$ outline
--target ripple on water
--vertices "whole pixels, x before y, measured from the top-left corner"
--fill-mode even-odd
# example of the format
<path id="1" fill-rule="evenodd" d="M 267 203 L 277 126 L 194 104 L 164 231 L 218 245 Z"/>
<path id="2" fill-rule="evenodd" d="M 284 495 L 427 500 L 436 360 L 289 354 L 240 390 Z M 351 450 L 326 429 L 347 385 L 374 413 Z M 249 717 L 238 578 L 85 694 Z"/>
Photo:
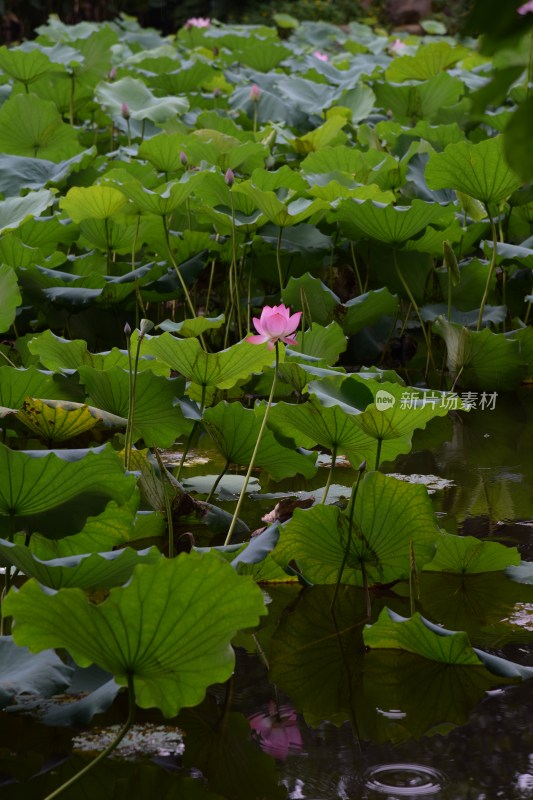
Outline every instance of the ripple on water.
<path id="1" fill-rule="evenodd" d="M 446 781 L 445 774 L 433 768 L 418 764 L 398 763 L 373 766 L 366 771 L 363 777 L 366 788 L 370 789 L 373 793 L 386 794 L 390 799 L 411 797 L 416 798 L 439 793 Z"/>

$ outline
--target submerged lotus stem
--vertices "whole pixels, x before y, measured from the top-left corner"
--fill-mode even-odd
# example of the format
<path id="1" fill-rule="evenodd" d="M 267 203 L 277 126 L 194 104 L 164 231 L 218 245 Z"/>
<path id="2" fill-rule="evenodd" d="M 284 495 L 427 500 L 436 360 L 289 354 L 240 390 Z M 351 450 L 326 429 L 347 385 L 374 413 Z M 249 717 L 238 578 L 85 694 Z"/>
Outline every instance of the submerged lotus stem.
<path id="1" fill-rule="evenodd" d="M 339 588 L 347 561 L 352 542 L 353 526 L 354 508 L 359 486 L 362 476 L 366 470 L 366 463 L 364 460 L 358 468 L 358 475 L 356 481 L 353 486 L 349 512 L 348 525 L 348 535 L 347 542 L 337 580 L 334 593 L 330 607 L 330 611 L 333 612 L 337 597 Z M 368 588 L 366 577 L 366 573 L 363 560 L 361 563 L 363 574 L 364 583 L 366 587 L 367 592 Z M 368 609 L 368 600 L 367 602 L 367 611 Z"/>
<path id="2" fill-rule="evenodd" d="M 129 711 L 127 720 L 115 738 L 100 754 L 81 770 L 45 798 L 45 800 L 52 800 L 60 795 L 65 790 L 71 786 L 106 758 L 120 743 L 132 726 L 134 722 L 136 709 L 135 695 L 133 675 L 129 673 L 128 678 Z"/>

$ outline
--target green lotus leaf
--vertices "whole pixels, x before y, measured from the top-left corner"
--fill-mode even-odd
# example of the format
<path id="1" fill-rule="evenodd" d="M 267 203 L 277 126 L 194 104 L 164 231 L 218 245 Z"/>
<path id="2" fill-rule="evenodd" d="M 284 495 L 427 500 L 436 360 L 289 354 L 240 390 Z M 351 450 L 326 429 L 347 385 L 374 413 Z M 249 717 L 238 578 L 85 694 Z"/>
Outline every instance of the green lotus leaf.
<path id="1" fill-rule="evenodd" d="M 264 408 L 246 409 L 239 403 L 222 402 L 204 412 L 203 423 L 220 452 L 228 462 L 244 466 L 249 464 L 260 430 Z M 263 468 L 275 481 L 301 474 L 309 479 L 316 474 L 315 460 L 316 454 L 307 457 L 280 444 L 268 429 L 263 435 L 256 458 L 257 466 Z"/>
<path id="2" fill-rule="evenodd" d="M 167 718 L 176 715 L 182 707 L 198 705 L 209 685 L 226 681 L 232 674 L 235 658 L 229 642 L 240 628 L 256 626 L 265 609 L 261 590 L 246 576 L 240 576 L 216 554 L 199 554 L 192 552 L 171 560 L 162 559 L 149 566 L 137 566 L 127 587 L 113 588 L 104 602 L 94 606 L 80 589 L 63 589 L 53 594 L 44 591 L 31 579 L 18 591 L 12 592 L 4 602 L 3 612 L 14 617 L 13 636 L 18 645 L 28 646 L 35 653 L 53 646 L 68 649 L 80 667 L 95 663 L 114 675 L 116 681 L 123 686 L 132 675 L 137 703 L 142 708 L 158 707 Z"/>
<path id="3" fill-rule="evenodd" d="M 193 319 L 187 319 L 180 322 L 174 322 L 170 320 L 165 320 L 158 325 L 158 328 L 165 332 L 177 333 L 186 338 L 193 337 L 197 337 L 209 330 L 216 330 L 221 328 L 225 321 L 225 316 L 223 314 L 211 318 L 200 316 Z"/>
<path id="4" fill-rule="evenodd" d="M 379 440 L 388 440 L 409 437 L 416 428 L 424 428 L 431 419 L 440 416 L 444 416 L 453 408 L 463 408 L 462 402 L 455 403 L 455 399 L 441 392 L 432 392 L 428 390 L 415 390 L 410 387 L 406 388 L 394 383 L 368 381 L 375 395 L 374 403 L 356 418 L 356 422 L 367 435 Z"/>
<path id="5" fill-rule="evenodd" d="M 233 57 L 245 65 L 260 72 L 269 72 L 272 70 L 292 52 L 280 42 L 273 41 L 256 37 L 242 38 L 239 39 L 239 44 L 233 51 Z"/>
<path id="6" fill-rule="evenodd" d="M 135 418 L 133 428 L 133 440 L 143 439 L 147 446 L 171 447 L 179 436 L 190 431 L 192 423 L 184 417 L 175 399 L 182 394 L 183 381 L 179 379 L 170 379 L 155 375 L 148 370 L 137 373 L 136 387 Z M 129 407 L 129 372 L 119 367 L 113 367 L 103 370 L 98 370 L 88 366 L 79 366 L 78 372 L 85 387 L 90 404 L 120 417 L 127 418 Z"/>
<path id="7" fill-rule="evenodd" d="M 418 138 L 431 143 L 435 149 L 440 150 L 450 143 L 464 140 L 465 135 L 457 123 L 433 125 L 424 120 L 419 120 L 414 127 L 387 120 L 379 123 L 375 126 L 375 130 L 380 139 L 386 140 L 395 151 L 397 142 L 400 137 L 409 137 Z"/>
<path id="8" fill-rule="evenodd" d="M 326 122 L 309 132 L 301 136 L 294 139 L 292 143 L 293 148 L 299 153 L 307 153 L 319 150 L 325 147 L 339 143 L 339 139 L 343 141 L 346 139 L 345 134 L 339 135 L 342 130 L 347 124 L 347 119 L 339 115 L 335 115 L 328 118 Z M 374 100 L 373 94 L 370 89 L 366 90 L 371 93 Z"/>
<path id="9" fill-rule="evenodd" d="M 384 287 L 374 291 L 370 291 L 348 301 L 338 309 L 337 314 L 343 330 L 348 337 L 367 327 L 374 325 L 384 316 L 395 316 L 398 311 L 398 297 L 392 294 Z"/>
<path id="10" fill-rule="evenodd" d="M 166 173 L 174 172 L 183 170 L 183 165 L 181 161 L 181 152 L 185 150 L 187 138 L 179 133 L 170 134 L 166 133 L 160 133 L 147 140 L 144 141 L 139 145 L 138 152 L 139 157 L 148 160 L 158 171 Z"/>
<path id="11" fill-rule="evenodd" d="M 255 372 L 261 372 L 263 368 L 273 363 L 273 353 L 268 350 L 267 344 L 257 345 L 244 341 L 218 353 L 206 353 L 196 338 L 178 340 L 169 333 L 164 333 L 157 337 L 146 336 L 146 354 L 154 356 L 200 387 L 216 387 L 220 389 L 229 389 L 240 380 L 248 377 Z"/>
<path id="12" fill-rule="evenodd" d="M 329 108 L 334 102 L 340 92 L 329 85 L 324 83 L 320 83 L 300 77 L 288 75 L 278 79 L 277 84 L 278 91 L 296 108 L 310 115 L 316 114 L 318 109 Z"/>
<path id="13" fill-rule="evenodd" d="M 466 632 L 454 632 L 444 631 L 439 635 L 425 625 L 425 621 L 417 611 L 410 619 L 401 617 L 387 609 L 383 609 L 377 622 L 365 628 L 363 636 L 366 646 L 372 649 L 399 649 L 419 655 L 430 660 L 448 664 L 461 665 L 479 665 L 483 664 L 472 648 Z"/>
<path id="14" fill-rule="evenodd" d="M 115 348 L 103 353 L 93 353 L 89 352 L 86 341 L 80 339 L 70 340 L 57 336 L 50 330 L 46 330 L 32 338 L 28 344 L 29 352 L 39 357 L 39 361 L 46 369 L 58 371 L 69 370 L 76 370 L 79 366 L 86 365 L 101 370 L 116 366 L 125 369 L 129 369 L 128 351 Z M 168 376 L 170 371 L 168 367 L 152 358 L 143 358 L 143 347 L 141 343 L 141 354 L 137 366 L 138 372 L 148 368 L 157 375 Z M 55 395 L 41 391 L 27 391 L 26 394 L 31 396 L 52 397 Z M 136 348 L 136 337 L 135 332 L 132 336 L 132 346 Z"/>
<path id="15" fill-rule="evenodd" d="M 166 216 L 185 204 L 186 200 L 195 188 L 195 178 L 188 173 L 179 181 L 172 181 L 153 190 L 147 189 L 139 182 L 128 182 L 120 185 L 120 189 L 123 194 L 135 203 L 139 210 L 143 213 L 154 214 L 158 216 Z"/>
<path id="16" fill-rule="evenodd" d="M 332 322 L 326 327 L 313 323 L 309 329 L 304 332 L 300 331 L 296 337 L 299 346 L 291 346 L 291 352 L 302 352 L 306 355 L 321 359 L 328 364 L 335 364 L 338 360 L 340 354 L 346 350 L 347 342 L 342 329 L 338 323 Z"/>
<path id="17" fill-rule="evenodd" d="M 318 198 L 314 199 L 299 198 L 285 203 L 280 200 L 274 191 L 264 191 L 258 188 L 251 179 L 234 185 L 232 189 L 233 193 L 244 194 L 252 200 L 255 205 L 269 221 L 281 227 L 289 227 L 309 218 L 318 210 L 329 208 L 329 203 Z"/>
<path id="18" fill-rule="evenodd" d="M 404 122 L 409 123 L 416 120 L 439 121 L 442 109 L 450 107 L 457 103 L 465 92 L 465 87 L 462 81 L 451 76 L 446 72 L 442 72 L 425 81 L 418 83 L 401 84 L 384 81 L 372 83 L 372 88 L 376 96 L 376 104 L 386 110 L 391 111 L 395 119 Z"/>
<path id="19" fill-rule="evenodd" d="M 297 446 L 309 448 L 319 446 L 337 454 L 345 454 L 356 469 L 363 461 L 373 464 L 376 456 L 376 440 L 365 433 L 358 424 L 354 415 L 357 411 L 353 408 L 347 413 L 341 405 L 336 403 L 331 407 L 323 407 L 317 397 L 312 396 L 310 401 L 302 404 L 277 403 L 272 409 L 268 421 L 269 426 L 279 435 L 287 436 L 294 440 Z M 405 438 L 383 442 L 381 454 L 383 460 L 388 461 L 393 460 L 398 454 L 410 451 L 410 439 Z M 367 404 L 366 387 L 361 387 L 362 397 Z"/>
<path id="20" fill-rule="evenodd" d="M 99 185 L 88 187 L 74 187 L 70 189 L 65 197 L 60 200 L 60 206 L 74 222 L 78 223 L 86 219 L 97 219 L 106 220 L 118 213 L 125 206 L 127 201 L 122 192 L 110 186 Z"/>
<path id="21" fill-rule="evenodd" d="M 482 541 L 474 537 L 468 536 L 446 535 L 438 540 L 435 556 L 424 568 L 425 571 L 447 572 L 458 572 L 464 574 L 474 574 L 504 570 L 507 567 L 520 565 L 520 556 L 517 549 L 505 546 L 496 542 Z"/>
<path id="22" fill-rule="evenodd" d="M 0 49 L 0 69 L 15 80 L 19 81 L 26 86 L 41 78 L 52 70 L 56 69 L 47 56 L 41 50 L 23 51 L 17 48 L 8 48 L 3 45 Z"/>
<path id="23" fill-rule="evenodd" d="M 136 511 L 139 501 L 138 493 L 134 493 L 128 502 L 119 505 L 114 500 L 108 503 L 102 513 L 88 518 L 80 531 L 72 535 L 68 535 L 60 539 L 52 539 L 35 532 L 31 537 L 28 548 L 33 555 L 43 561 L 48 561 L 60 558 L 82 555 L 93 552 L 106 552 L 138 538 L 143 538 L 142 532 L 137 537 L 137 530 L 141 531 L 146 525 L 137 523 L 141 516 Z M 26 534 L 15 534 L 14 540 L 16 544 L 26 546 Z"/>
<path id="24" fill-rule="evenodd" d="M 100 420 L 95 413 L 91 413 L 88 406 L 81 404 L 71 404 L 59 401 L 50 405 L 45 401 L 34 398 L 26 398 L 16 418 L 38 436 L 50 442 L 60 442 L 82 434 L 96 426 Z"/>
<path id="25" fill-rule="evenodd" d="M 352 537 L 342 580 L 345 584 L 361 586 L 367 581 L 370 586 L 408 579 L 410 572 L 410 549 L 414 549 L 417 566 L 421 567 L 431 559 L 436 541 L 440 535 L 435 516 L 425 488 L 405 483 L 377 472 L 372 472 L 365 475 L 359 486 L 355 507 Z M 286 566 L 294 559 L 304 577 L 315 584 L 331 584 L 337 582 L 348 542 L 349 524 L 347 516 L 336 506 L 318 505 L 306 511 L 296 509 L 292 518 L 281 530 L 279 542 L 273 553 L 274 559 L 282 566 Z"/>
<path id="26" fill-rule="evenodd" d="M 35 158 L 39 157 L 58 163 L 79 154 L 83 149 L 79 144 L 76 131 L 63 121 L 54 103 L 50 101 L 42 100 L 33 94 L 18 94 L 9 98 L 0 108 L 0 151 L 9 154 Z"/>
<path id="27" fill-rule="evenodd" d="M 345 145 L 335 145 L 337 146 L 325 147 L 318 151 L 310 153 L 301 163 L 301 167 L 304 174 L 329 174 L 333 177 L 338 173 L 349 175 L 355 181 L 361 183 L 372 182 L 369 177 L 373 170 L 384 163 L 396 165 L 395 159 L 382 152 L 375 150 L 364 152 Z"/>
<path id="28" fill-rule="evenodd" d="M 333 320 L 334 310 L 340 303 L 340 298 L 318 279 L 307 273 L 299 278 L 291 276 L 282 293 L 282 299 L 294 311 L 303 311 L 302 294 L 306 302 L 306 305 L 311 315 L 311 322 L 326 326 Z"/>
<path id="29" fill-rule="evenodd" d="M 451 46 L 448 42 L 440 41 L 434 43 L 430 43 L 420 48 L 414 56 L 407 55 L 395 58 L 385 72 L 386 81 L 399 83 L 409 80 L 418 80 L 422 81 L 433 77 L 446 70 L 469 55 L 471 51 L 461 46 Z"/>
<path id="30" fill-rule="evenodd" d="M 433 189 L 454 188 L 486 204 L 497 203 L 507 199 L 523 183 L 506 161 L 503 146 L 503 136 L 500 135 L 474 144 L 467 141 L 451 144 L 446 147 L 443 153 L 435 153 L 431 155 L 426 167 L 425 174 L 428 185 Z"/>
<path id="31" fill-rule="evenodd" d="M 357 238 L 361 238 L 361 234 L 393 246 L 401 245 L 410 239 L 433 223 L 446 224 L 453 220 L 454 212 L 452 207 L 443 207 L 437 204 L 415 199 L 410 206 L 402 206 L 386 205 L 369 200 L 361 202 L 353 199 L 340 202 L 337 210 L 336 217 L 348 234 L 353 233 Z"/>
<path id="32" fill-rule="evenodd" d="M 25 575 L 36 580 L 41 584 L 55 589 L 76 587 L 90 592 L 122 585 L 128 581 L 137 565 L 142 563 L 151 564 L 163 557 L 158 549 L 154 547 L 140 551 L 127 547 L 116 551 L 71 556 L 45 561 L 35 556 L 27 547 L 18 545 L 0 538 L 0 554 L 10 564 L 16 567 Z"/>
<path id="33" fill-rule="evenodd" d="M 44 650 L 36 657 L 26 648 L 15 645 L 11 636 L 2 636 L 0 640 L 0 709 L 4 708 L 12 702 L 18 694 L 26 694 L 48 697 L 64 691 L 70 685 L 73 669 L 63 663 L 53 650 Z"/>
<path id="34" fill-rule="evenodd" d="M 43 397 L 59 399 L 65 397 L 66 393 L 61 387 L 61 381 L 55 376 L 32 367 L 26 369 L 7 366 L 0 366 L 0 406 L 12 409 L 20 409 L 27 397 Z"/>
<path id="35" fill-rule="evenodd" d="M 8 331 L 16 317 L 16 308 L 21 305 L 22 299 L 18 285 L 17 276 L 13 268 L 5 264 L 0 264 L 0 332 Z"/>
<path id="36" fill-rule="evenodd" d="M 134 476 L 125 476 L 120 460 L 111 447 L 106 446 L 86 451 L 61 451 L 63 458 L 54 453 L 14 451 L 0 444 L 0 465 L 5 474 L 10 474 L 10 481 L 0 486 L 0 515 L 19 516 L 34 515 L 58 506 L 85 492 L 102 495 L 121 503 L 126 502 L 134 491 Z"/>
<path id="37" fill-rule="evenodd" d="M 363 635 L 365 645 L 373 649 L 397 649 L 417 654 L 429 660 L 451 665 L 483 666 L 495 674 L 513 680 L 533 678 L 533 667 L 520 665 L 472 647 L 466 633 L 450 631 L 438 626 L 426 619 L 417 612 L 410 618 L 402 617 L 386 607 L 381 613 L 377 622 L 365 628 Z"/>
<path id="38" fill-rule="evenodd" d="M 96 148 L 91 147 L 72 157 L 57 163 L 43 158 L 32 158 L 14 155 L 0 155 L 0 190 L 6 197 L 18 195 L 21 189 L 29 189 L 36 190 L 41 189 L 47 184 L 57 184 L 61 182 L 71 174 L 87 166 L 96 154 Z"/>
<path id="39" fill-rule="evenodd" d="M 24 197 L 10 197 L 0 202 L 0 232 L 6 231 L 7 229 L 16 228 L 24 222 L 28 218 L 39 215 L 52 204 L 54 197 L 53 191 L 42 189 L 28 194 Z"/>
<path id="40" fill-rule="evenodd" d="M 127 77 L 111 83 L 102 82 L 95 88 L 95 99 L 114 116 L 120 115 L 124 103 L 127 105 L 131 118 L 135 120 L 141 120 L 148 119 L 155 123 L 160 124 L 188 110 L 189 106 L 188 100 L 183 97 L 156 97 L 141 80 Z"/>
<path id="41" fill-rule="evenodd" d="M 520 343 L 501 334 L 497 334 L 486 328 L 478 333 L 454 322 L 449 322 L 443 317 L 439 317 L 433 324 L 432 329 L 445 340 L 447 351 L 447 366 L 452 376 L 456 377 L 460 373 L 460 382 L 470 388 L 486 390 L 505 389 L 517 383 L 527 373 L 526 360 L 520 350 Z"/>

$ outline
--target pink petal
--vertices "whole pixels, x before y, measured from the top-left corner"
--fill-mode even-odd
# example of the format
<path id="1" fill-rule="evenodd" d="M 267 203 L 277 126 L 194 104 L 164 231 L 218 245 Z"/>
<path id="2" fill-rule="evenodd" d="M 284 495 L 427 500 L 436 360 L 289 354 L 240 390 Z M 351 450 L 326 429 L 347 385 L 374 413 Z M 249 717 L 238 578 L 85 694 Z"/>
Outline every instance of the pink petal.
<path id="1" fill-rule="evenodd" d="M 297 341 L 294 337 L 290 336 L 285 336 L 287 337 L 282 337 L 281 340 L 282 342 L 288 345 L 297 345 Z"/>
<path id="2" fill-rule="evenodd" d="M 257 318 L 253 318 L 253 323 L 255 328 L 258 333 L 262 335 L 266 335 L 263 327 L 261 319 Z"/>
<path id="3" fill-rule="evenodd" d="M 287 328 L 288 332 L 293 332 L 299 326 L 301 317 L 303 312 L 296 312 L 288 318 L 288 323 Z"/>
<path id="4" fill-rule="evenodd" d="M 269 343 L 269 349 L 272 349 L 271 344 L 272 344 L 266 335 L 250 335 L 245 339 L 250 343 L 257 345 L 262 344 L 268 341 Z"/>
<path id="5" fill-rule="evenodd" d="M 265 332 L 272 338 L 279 338 L 292 331 L 287 330 L 287 319 L 282 314 L 276 313 L 263 322 Z"/>

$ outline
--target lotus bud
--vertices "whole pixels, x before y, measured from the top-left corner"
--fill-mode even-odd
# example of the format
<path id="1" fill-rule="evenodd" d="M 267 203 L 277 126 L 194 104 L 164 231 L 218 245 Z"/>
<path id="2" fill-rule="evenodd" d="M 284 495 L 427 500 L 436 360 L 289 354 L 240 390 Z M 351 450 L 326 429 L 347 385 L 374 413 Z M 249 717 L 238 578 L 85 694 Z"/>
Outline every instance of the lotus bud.
<path id="1" fill-rule="evenodd" d="M 230 188 L 233 186 L 235 178 L 234 175 L 233 171 L 229 167 L 225 174 L 224 179 L 226 183 Z"/>
<path id="2" fill-rule="evenodd" d="M 181 165 L 185 167 L 188 163 L 188 159 L 186 154 L 184 151 L 180 151 L 179 158 Z"/>
<path id="3" fill-rule="evenodd" d="M 366 471 L 367 465 L 366 460 L 364 460 L 360 465 L 358 469 L 358 470 L 361 474 Z"/>
<path id="4" fill-rule="evenodd" d="M 250 93 L 250 98 L 252 102 L 257 103 L 259 101 L 261 92 L 260 88 L 254 83 L 251 88 Z"/>
<path id="5" fill-rule="evenodd" d="M 131 327 L 127 321 L 124 327 L 124 332 L 127 338 L 128 337 L 131 335 Z"/>
<path id="6" fill-rule="evenodd" d="M 111 67 L 108 74 L 108 80 L 111 82 L 115 80 L 117 72 L 116 67 Z"/>
<path id="7" fill-rule="evenodd" d="M 140 322 L 140 337 L 143 338 L 149 331 L 153 329 L 154 323 L 146 318 L 142 318 Z"/>
<path id="8" fill-rule="evenodd" d="M 218 87 L 214 87 L 213 91 L 213 95 L 214 97 L 218 97 L 220 94 L 220 88 Z"/>
<path id="9" fill-rule="evenodd" d="M 130 111 L 128 106 L 124 101 L 121 106 L 121 114 L 124 119 L 127 120 L 131 117 Z"/>

